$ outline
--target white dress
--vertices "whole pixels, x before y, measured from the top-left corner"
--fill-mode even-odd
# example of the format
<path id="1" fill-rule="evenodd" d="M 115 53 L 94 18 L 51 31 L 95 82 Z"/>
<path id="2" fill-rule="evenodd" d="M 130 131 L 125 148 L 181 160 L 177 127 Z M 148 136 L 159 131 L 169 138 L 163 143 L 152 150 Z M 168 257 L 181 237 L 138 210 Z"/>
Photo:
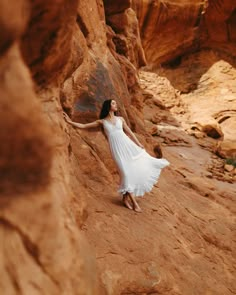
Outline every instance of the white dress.
<path id="1" fill-rule="evenodd" d="M 120 181 L 119 192 L 123 194 L 127 192 L 133 193 L 135 197 L 142 196 L 147 192 L 151 191 L 151 190 L 158 179 L 162 168 L 163 168 L 169 165 L 169 162 L 165 159 L 158 159 L 151 156 L 142 148 L 137 145 L 127 136 L 123 130 L 123 122 L 121 118 L 115 117 L 116 120 L 114 124 L 107 120 L 103 119 L 103 127 L 108 139 L 111 153 L 113 158 L 116 163 L 119 170 L 120 177 Z"/>

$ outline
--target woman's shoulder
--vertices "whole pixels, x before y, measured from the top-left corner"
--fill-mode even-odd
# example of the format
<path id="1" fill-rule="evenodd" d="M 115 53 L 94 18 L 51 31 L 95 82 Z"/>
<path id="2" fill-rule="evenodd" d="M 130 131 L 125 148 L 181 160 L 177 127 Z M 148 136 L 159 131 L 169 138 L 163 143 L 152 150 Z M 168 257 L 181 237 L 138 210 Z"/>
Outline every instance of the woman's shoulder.
<path id="1" fill-rule="evenodd" d="M 118 118 L 124 122 L 125 121 L 123 117 L 121 116 L 117 116 L 117 118 Z"/>
<path id="2" fill-rule="evenodd" d="M 101 119 L 97 119 L 97 120 L 92 122 L 91 124 L 94 124 L 94 126 L 99 126 L 103 124 L 103 120 Z"/>
<path id="3" fill-rule="evenodd" d="M 96 125 L 102 125 L 103 123 L 103 119 L 98 119 L 94 122 L 98 124 Z"/>

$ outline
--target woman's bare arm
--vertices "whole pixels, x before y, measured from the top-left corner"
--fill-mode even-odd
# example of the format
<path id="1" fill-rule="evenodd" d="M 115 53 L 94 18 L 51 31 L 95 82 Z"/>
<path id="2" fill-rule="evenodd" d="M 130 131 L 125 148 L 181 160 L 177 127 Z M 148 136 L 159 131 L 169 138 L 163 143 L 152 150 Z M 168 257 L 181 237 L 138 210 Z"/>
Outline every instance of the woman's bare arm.
<path id="1" fill-rule="evenodd" d="M 93 122 L 85 124 L 75 122 L 74 123 L 64 111 L 63 114 L 63 115 L 66 121 L 66 122 L 75 127 L 82 129 L 92 128 L 100 126 L 102 123 L 102 121 L 101 120 L 97 120 Z"/>
<path id="2" fill-rule="evenodd" d="M 123 126 L 124 130 L 132 139 L 136 144 L 142 148 L 144 148 L 144 147 L 139 141 L 135 135 L 129 127 L 125 121 L 124 118 L 121 117 L 121 118 L 123 122 Z"/>

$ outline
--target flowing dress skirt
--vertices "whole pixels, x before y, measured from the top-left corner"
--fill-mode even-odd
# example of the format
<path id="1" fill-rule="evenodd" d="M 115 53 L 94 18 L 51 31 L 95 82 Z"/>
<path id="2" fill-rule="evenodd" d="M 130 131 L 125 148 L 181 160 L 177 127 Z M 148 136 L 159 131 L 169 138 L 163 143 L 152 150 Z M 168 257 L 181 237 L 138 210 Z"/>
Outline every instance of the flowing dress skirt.
<path id="1" fill-rule="evenodd" d="M 158 159 L 151 156 L 143 149 L 137 145 L 127 136 L 123 130 L 122 121 L 119 117 L 116 117 L 116 122 L 114 125 L 106 120 L 103 120 L 103 124 L 105 132 L 108 138 L 110 148 L 112 156 L 117 165 L 121 179 L 119 189 L 118 191 L 123 194 L 127 192 L 133 193 L 135 197 L 143 196 L 146 192 L 150 192 L 157 181 L 163 168 L 169 165 L 169 162 L 165 159 Z"/>

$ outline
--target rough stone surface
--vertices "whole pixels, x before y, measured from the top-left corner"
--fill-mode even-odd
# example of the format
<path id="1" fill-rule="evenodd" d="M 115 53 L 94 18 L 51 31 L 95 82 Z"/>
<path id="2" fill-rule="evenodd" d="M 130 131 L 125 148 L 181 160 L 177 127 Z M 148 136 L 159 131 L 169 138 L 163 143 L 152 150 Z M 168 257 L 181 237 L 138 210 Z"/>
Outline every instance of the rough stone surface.
<path id="1" fill-rule="evenodd" d="M 210 1 L 201 25 L 206 28 L 217 26 L 220 40 L 211 40 L 212 52 L 205 50 L 185 57 L 171 68 L 158 69 L 158 74 L 144 71 L 138 72 L 137 67 L 146 64 L 144 53 L 151 60 L 144 41 L 144 51 L 140 39 L 143 24 L 140 17 L 147 1 L 113 1 L 89 0 L 25 1 L 0 1 L 0 142 L 0 238 L 0 294 L 51 294 L 92 294 L 111 294 L 230 295 L 236 291 L 235 280 L 235 244 L 234 240 L 235 220 L 235 171 L 233 167 L 235 118 L 235 64 L 233 58 L 233 45 L 229 42 L 219 49 L 218 43 L 225 41 L 225 31 L 222 25 L 227 21 L 231 41 L 235 39 L 233 6 L 227 1 Z M 124 208 L 117 193 L 118 173 L 110 154 L 107 141 L 101 130 L 78 130 L 66 124 L 62 115 L 62 110 L 67 111 L 76 121 L 87 122 L 96 119 L 102 102 L 107 98 L 116 99 L 119 105 L 120 113 L 127 121 L 149 153 L 157 157 L 166 157 L 172 165 L 165 169 L 153 191 L 139 201 L 144 213 L 139 214 Z M 147 23 L 152 24 L 156 12 L 158 29 L 163 28 L 165 20 L 168 31 L 159 38 L 162 50 L 157 49 L 155 40 L 149 43 L 155 50 L 155 60 L 161 56 L 166 63 L 175 56 L 176 50 L 186 32 L 191 38 L 176 51 L 185 54 L 188 42 L 194 40 L 193 25 L 200 10 L 200 0 L 178 6 L 176 1 L 160 2 L 153 1 L 153 10 L 149 9 L 145 27 L 148 39 L 154 33 Z M 173 35 L 176 29 L 175 23 L 179 23 L 179 35 Z M 170 43 L 170 38 L 176 42 L 171 51 Z M 225 7 L 221 13 L 217 14 L 218 7 Z M 199 109 L 205 112 L 199 117 Z"/>
<path id="2" fill-rule="evenodd" d="M 180 67 L 173 69 L 163 69 L 158 70 L 159 75 L 166 77 L 170 81 L 171 85 L 181 93 L 181 101 L 185 108 L 186 113 L 181 116 L 185 123 L 185 129 L 192 134 L 200 132 L 206 136 L 215 139 L 215 152 L 225 158 L 230 157 L 235 158 L 236 154 L 236 135 L 234 131 L 236 127 L 236 80 L 235 59 L 228 57 L 227 59 L 217 51 L 211 50 L 205 50 L 198 53 L 191 54 L 184 59 Z"/>
<path id="3" fill-rule="evenodd" d="M 210 1 L 192 0 L 165 0 L 161 1 L 155 0 L 138 0 L 132 2 L 132 8 L 136 11 L 139 22 L 140 30 L 140 34 L 148 65 L 154 67 L 160 64 L 172 66 L 178 66 L 181 62 L 182 56 L 187 53 L 205 46 L 214 47 L 218 48 L 235 56 L 236 25 L 235 27 L 236 6 L 235 2 L 230 0 L 208 0 Z"/>

